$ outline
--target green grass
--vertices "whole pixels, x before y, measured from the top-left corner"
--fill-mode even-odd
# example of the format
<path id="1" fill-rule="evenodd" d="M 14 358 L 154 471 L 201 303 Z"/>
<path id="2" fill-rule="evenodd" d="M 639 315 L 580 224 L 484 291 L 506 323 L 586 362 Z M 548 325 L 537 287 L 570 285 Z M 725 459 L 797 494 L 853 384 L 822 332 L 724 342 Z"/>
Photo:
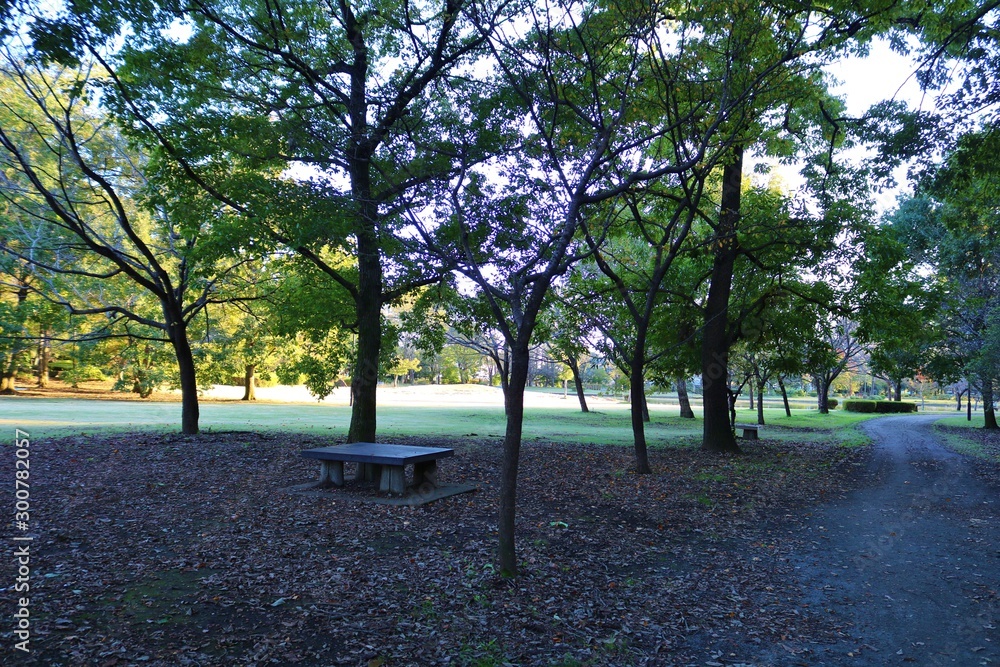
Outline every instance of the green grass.
<path id="1" fill-rule="evenodd" d="M 961 454 L 987 460 L 996 460 L 996 456 L 989 453 L 983 448 L 983 443 L 966 435 L 971 434 L 973 429 L 982 429 L 984 425 L 984 416 L 981 412 L 977 414 L 973 414 L 971 422 L 965 415 L 945 418 L 935 422 L 936 433 L 947 445 L 951 449 Z M 956 431 L 950 429 L 961 429 Z M 951 427 L 946 429 L 941 427 Z"/>
<path id="2" fill-rule="evenodd" d="M 978 414 L 974 413 L 970 422 L 964 413 L 960 416 L 945 417 L 935 423 L 944 426 L 966 428 L 983 428 L 984 424 L 984 417 L 981 411 Z"/>
<path id="3" fill-rule="evenodd" d="M 54 437 L 99 431 L 174 430 L 179 428 L 181 404 L 166 402 L 65 399 L 13 398 L 0 400 L 0 427 L 25 429 L 33 438 Z M 342 405 L 259 403 L 233 402 L 201 402 L 201 431 L 257 431 L 327 435 L 334 439 L 346 438 L 351 408 Z M 379 437 L 421 436 L 503 438 L 506 422 L 501 406 L 412 406 L 388 405 L 378 408 Z M 631 420 L 628 405 L 606 405 L 586 415 L 570 404 L 565 408 L 526 408 L 523 438 L 557 442 L 632 446 Z M 793 410 L 793 417 L 786 417 L 781 409 L 765 409 L 764 438 L 784 440 L 835 441 L 844 444 L 860 444 L 865 440 L 853 426 L 873 416 L 838 411 L 822 416 L 814 410 Z M 679 418 L 676 407 L 651 405 L 652 422 L 645 426 L 649 446 L 695 447 L 700 444 L 703 419 L 687 420 Z M 741 409 L 737 422 L 756 422 L 756 413 Z"/>
<path id="4" fill-rule="evenodd" d="M 846 447 L 862 446 L 871 441 L 857 427 L 859 423 L 882 415 L 853 413 L 837 409 L 825 415 L 819 413 L 816 409 L 800 410 L 792 410 L 791 417 L 786 416 L 783 408 L 776 409 L 764 408 L 765 426 L 760 429 L 760 437 L 769 439 L 814 442 L 834 442 Z M 755 424 L 757 420 L 757 410 L 742 409 L 737 411 L 737 423 Z"/>

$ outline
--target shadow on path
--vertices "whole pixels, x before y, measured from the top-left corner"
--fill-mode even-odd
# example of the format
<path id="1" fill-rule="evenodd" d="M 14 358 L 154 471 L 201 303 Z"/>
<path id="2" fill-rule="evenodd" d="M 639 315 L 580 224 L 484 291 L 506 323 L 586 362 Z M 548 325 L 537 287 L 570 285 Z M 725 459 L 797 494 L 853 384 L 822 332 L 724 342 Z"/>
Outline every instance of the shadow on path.
<path id="1" fill-rule="evenodd" d="M 819 509 L 788 537 L 805 546 L 792 552 L 791 560 L 813 614 L 826 614 L 831 623 L 845 627 L 843 640 L 834 645 L 814 648 L 812 655 L 786 664 L 915 665 L 1000 665 L 1000 620 L 998 592 L 1000 585 L 1000 491 L 978 481 L 965 459 L 940 445 L 931 426 L 938 417 L 910 416 L 875 419 L 864 426 L 875 442 L 874 458 L 866 474 L 877 482 Z"/>

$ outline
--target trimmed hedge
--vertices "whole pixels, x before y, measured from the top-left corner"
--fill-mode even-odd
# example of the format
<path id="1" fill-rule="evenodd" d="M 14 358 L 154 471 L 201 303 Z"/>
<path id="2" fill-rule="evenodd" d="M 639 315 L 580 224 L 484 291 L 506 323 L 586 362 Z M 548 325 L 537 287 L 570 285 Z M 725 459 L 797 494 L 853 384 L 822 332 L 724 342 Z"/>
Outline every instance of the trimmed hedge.
<path id="1" fill-rule="evenodd" d="M 888 414 L 893 413 L 916 413 L 919 407 L 914 403 L 878 400 L 849 400 L 844 402 L 844 409 L 851 412 Z"/>
<path id="2" fill-rule="evenodd" d="M 828 398 L 827 403 L 827 407 L 832 410 L 837 408 L 839 404 L 838 400 L 834 398 Z"/>

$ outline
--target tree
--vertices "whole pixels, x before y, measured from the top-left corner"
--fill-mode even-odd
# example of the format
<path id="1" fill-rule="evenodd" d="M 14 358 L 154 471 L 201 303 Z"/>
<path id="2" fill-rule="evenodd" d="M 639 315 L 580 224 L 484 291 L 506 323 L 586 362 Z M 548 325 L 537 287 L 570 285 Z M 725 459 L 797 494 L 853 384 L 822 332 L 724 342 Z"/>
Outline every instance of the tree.
<path id="1" fill-rule="evenodd" d="M 914 196 L 901 202 L 892 219 L 894 229 L 903 238 L 914 265 L 928 272 L 928 280 L 939 282 L 943 292 L 940 315 L 944 338 L 930 372 L 940 378 L 953 380 L 960 374 L 982 393 L 986 428 L 997 428 L 994 404 L 994 386 L 998 378 L 994 344 L 997 300 L 1000 295 L 1000 246 L 995 233 L 1000 192 L 996 186 L 997 172 L 994 157 L 1000 145 L 1000 132 L 992 125 L 986 125 L 981 130 L 964 135 L 944 161 L 923 183 Z"/>
<path id="2" fill-rule="evenodd" d="M 696 204 L 701 200 L 702 183 L 690 174 L 679 174 L 673 180 L 676 185 L 669 190 L 657 188 L 652 184 L 636 193 L 627 193 L 611 203 L 619 209 L 612 212 L 610 222 L 597 228 L 603 231 L 602 238 L 596 237 L 588 225 L 584 236 L 592 254 L 590 261 L 597 270 L 578 270 L 578 274 L 591 275 L 580 291 L 592 294 L 605 294 L 609 298 L 588 300 L 597 325 L 612 344 L 609 350 L 620 363 L 630 382 L 631 419 L 637 470 L 641 473 L 650 473 L 644 425 L 649 419 L 645 393 L 646 367 L 660 355 L 651 352 L 649 342 L 651 329 L 664 304 L 662 286 L 675 261 L 687 248 L 686 242 L 697 214 Z M 594 280 L 600 274 L 604 280 Z"/>
<path id="3" fill-rule="evenodd" d="M 589 409 L 586 401 L 581 366 L 581 361 L 589 357 L 584 318 L 580 310 L 560 298 L 548 309 L 546 329 L 551 355 L 566 366 L 569 375 L 560 374 L 560 378 L 564 383 L 572 378 L 582 413 L 588 413 Z"/>
<path id="4" fill-rule="evenodd" d="M 810 343 L 808 362 L 817 392 L 817 407 L 820 414 L 829 414 L 829 389 L 834 382 L 843 372 L 857 370 L 864 349 L 857 337 L 857 323 L 844 316 L 833 319 L 819 319 L 817 335 Z"/>
<path id="5" fill-rule="evenodd" d="M 219 261 L 201 253 L 200 241 L 213 220 L 190 215 L 198 208 L 148 186 L 157 162 L 126 143 L 115 125 L 88 104 L 97 72 L 92 65 L 58 72 L 45 68 L 13 38 L 6 43 L 0 58 L 3 93 L 0 105 L 0 160 L 13 185 L 2 193 L 18 216 L 4 227 L 2 251 L 30 268 L 35 280 L 30 289 L 75 315 L 105 315 L 104 331 L 110 334 L 119 324 L 129 337 L 170 343 L 175 355 L 182 394 L 182 432 L 198 433 L 197 380 L 188 329 L 193 319 L 211 304 L 242 299 L 237 293 L 222 294 L 226 278 L 246 260 Z M 31 225 L 18 225 L 19 220 L 39 221 L 48 232 L 42 239 L 28 236 Z M 136 297 L 136 290 L 154 300 L 156 308 Z M 72 276 L 73 284 L 68 286 L 63 279 Z"/>
<path id="6" fill-rule="evenodd" d="M 807 157 L 806 173 L 817 196 L 815 205 L 826 228 L 811 245 L 821 249 L 829 238 L 830 224 L 849 220 L 837 214 L 843 199 L 834 186 L 845 182 L 844 177 L 834 177 L 833 151 L 845 141 L 839 117 L 842 104 L 828 95 L 815 68 L 844 52 L 863 48 L 865 41 L 891 25 L 901 8 L 879 4 L 835 3 L 818 15 L 812 6 L 768 2 L 752 6 L 707 5 L 706 13 L 720 22 L 705 37 L 714 56 L 705 66 L 718 69 L 717 79 L 728 83 L 736 94 L 748 98 L 722 134 L 727 140 L 716 216 L 706 219 L 712 228 L 712 265 L 704 307 L 701 360 L 704 407 L 703 448 L 710 451 L 739 451 L 729 420 L 729 347 L 739 339 L 740 317 L 730 311 L 737 260 L 754 256 L 743 237 L 744 204 L 742 198 L 744 157 L 753 151 L 784 157 L 803 152 Z M 754 307 L 742 313 L 744 317 L 754 313 Z M 780 227 L 774 225 L 771 231 L 780 234 Z"/>
<path id="7" fill-rule="evenodd" d="M 101 62 L 114 74 L 107 101 L 141 136 L 157 141 L 176 167 L 173 189 L 200 189 L 239 214 L 230 235 L 260 245 L 289 247 L 311 261 L 349 294 L 355 309 L 356 352 L 351 383 L 353 406 L 348 441 L 374 441 L 376 430 L 376 393 L 383 340 L 382 309 L 406 293 L 440 279 L 443 270 L 413 248 L 404 230 L 404 209 L 426 203 L 433 193 L 430 184 L 454 176 L 455 134 L 489 124 L 491 106 L 461 71 L 473 58 L 507 5 L 475 3 L 476 28 L 467 19 L 468 0 L 433 2 L 385 2 L 374 8 L 296 0 L 194 3 L 178 11 L 175 3 L 138 1 L 73 4 L 54 18 L 42 12 L 34 18 L 39 46 L 58 56 L 97 50 L 105 43 L 123 39 L 123 46 Z M 328 251 L 350 254 L 355 260 L 348 271 L 323 259 Z"/>
<path id="8" fill-rule="evenodd" d="M 587 219 L 586 211 L 645 182 L 694 169 L 702 161 L 713 165 L 716 155 L 705 150 L 705 136 L 686 132 L 690 128 L 715 128 L 696 98 L 702 88 L 696 64 L 686 52 L 679 72 L 659 58 L 687 46 L 667 39 L 649 15 L 623 6 L 604 7 L 590 2 L 568 2 L 533 8 L 523 32 L 493 33 L 489 42 L 503 79 L 495 83 L 504 91 L 510 111 L 509 140 L 520 142 L 516 159 L 497 159 L 490 167 L 503 177 L 491 178 L 484 168 L 467 163 L 452 189 L 441 197 L 448 206 L 435 217 L 445 222 L 433 229 L 415 219 L 428 246 L 450 261 L 477 286 L 510 350 L 510 383 L 501 486 L 499 530 L 501 572 L 517 572 L 514 526 L 518 466 L 523 418 L 523 393 L 527 380 L 531 341 L 551 284 L 587 252 L 576 244 L 576 232 Z M 657 140 L 684 129 L 684 139 L 656 151 Z M 646 85 L 633 85 L 641 77 Z"/>

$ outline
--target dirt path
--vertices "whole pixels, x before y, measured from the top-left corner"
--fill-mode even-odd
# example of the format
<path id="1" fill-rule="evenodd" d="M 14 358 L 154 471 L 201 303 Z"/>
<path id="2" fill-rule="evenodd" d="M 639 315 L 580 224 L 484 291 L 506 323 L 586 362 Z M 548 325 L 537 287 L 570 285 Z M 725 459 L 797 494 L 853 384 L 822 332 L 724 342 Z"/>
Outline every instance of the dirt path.
<path id="1" fill-rule="evenodd" d="M 836 644 L 811 648 L 802 659 L 787 664 L 917 665 L 1000 665 L 1000 511 L 1000 492 L 975 478 L 966 459 L 940 446 L 932 428 L 936 417 L 888 417 L 869 422 L 865 427 L 877 445 L 868 474 L 876 483 L 823 507 L 788 536 L 806 548 L 794 550 L 791 558 L 813 613 L 827 614 L 830 622 L 843 628 L 842 639 Z"/>

